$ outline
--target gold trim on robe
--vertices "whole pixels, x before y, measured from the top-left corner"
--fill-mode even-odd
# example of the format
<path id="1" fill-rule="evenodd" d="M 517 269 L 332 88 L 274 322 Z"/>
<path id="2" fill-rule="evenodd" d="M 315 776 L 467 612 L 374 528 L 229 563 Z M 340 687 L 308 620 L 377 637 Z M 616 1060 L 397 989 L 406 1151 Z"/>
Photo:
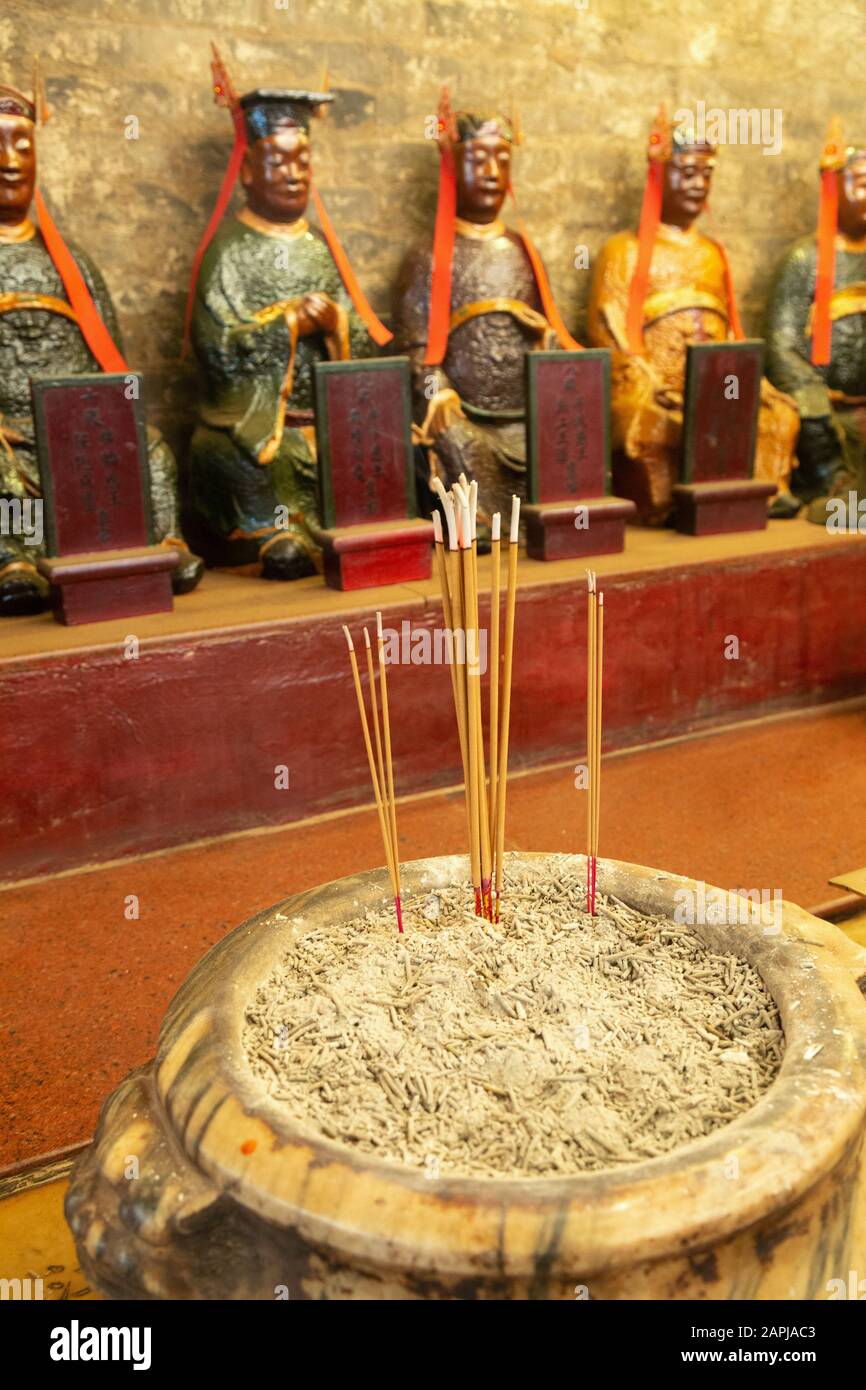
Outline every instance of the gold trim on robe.
<path id="1" fill-rule="evenodd" d="M 833 291 L 830 302 L 830 320 L 834 323 L 843 318 L 866 312 L 866 282 L 855 282 Z M 814 316 L 814 303 L 808 314 L 806 331 L 808 336 L 812 335 Z"/>

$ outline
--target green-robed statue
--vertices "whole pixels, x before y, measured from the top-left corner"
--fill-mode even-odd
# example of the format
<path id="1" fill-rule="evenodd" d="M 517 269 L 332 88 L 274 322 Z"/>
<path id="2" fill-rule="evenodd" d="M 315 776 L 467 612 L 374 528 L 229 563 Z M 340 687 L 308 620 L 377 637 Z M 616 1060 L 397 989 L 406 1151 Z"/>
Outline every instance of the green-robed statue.
<path id="1" fill-rule="evenodd" d="M 238 98 L 217 53 L 214 65 L 216 100 L 232 109 L 236 133 L 235 146 L 211 226 L 227 205 L 238 171 L 246 202 L 244 209 L 220 225 L 212 241 L 199 248 L 191 313 L 191 333 L 202 381 L 198 424 L 191 445 L 191 502 L 202 548 L 210 564 L 234 567 L 260 564 L 262 578 L 288 580 L 315 573 L 319 556 L 312 534 L 318 516 L 312 382 L 315 361 L 368 356 L 390 337 L 368 306 L 311 183 L 310 120 L 331 98 L 329 94 L 292 90 L 257 90 Z M 312 191 L 322 232 L 313 229 L 304 217 Z"/>
<path id="2" fill-rule="evenodd" d="M 0 84 L 0 496 L 8 502 L 41 499 L 42 492 L 30 392 L 30 379 L 39 375 L 68 376 L 106 370 L 125 371 L 114 308 L 107 287 L 92 260 L 78 248 L 64 242 L 36 188 L 36 128 L 45 118 L 45 105 L 37 75 L 32 98 Z M 171 577 L 174 593 L 186 593 L 196 586 L 203 571 L 203 562 L 189 552 L 180 531 L 175 460 L 166 442 L 154 427 L 147 430 L 154 541 L 179 550 L 180 560 Z M 37 572 L 35 560 L 45 553 L 44 540 L 14 535 L 4 524 L 12 509 L 6 507 L 0 539 L 0 616 L 38 612 L 48 605 L 48 584 Z M 28 215 L 35 195 L 39 225 Z"/>
<path id="3" fill-rule="evenodd" d="M 866 498 L 866 147 L 846 144 L 837 121 L 831 123 L 821 160 L 821 190 L 818 231 L 792 245 L 777 269 L 769 301 L 766 326 L 767 374 L 774 384 L 795 398 L 802 420 L 798 446 L 799 465 L 793 484 L 808 505 L 808 519 L 822 525 L 836 509 L 828 509 L 828 499 Z"/>

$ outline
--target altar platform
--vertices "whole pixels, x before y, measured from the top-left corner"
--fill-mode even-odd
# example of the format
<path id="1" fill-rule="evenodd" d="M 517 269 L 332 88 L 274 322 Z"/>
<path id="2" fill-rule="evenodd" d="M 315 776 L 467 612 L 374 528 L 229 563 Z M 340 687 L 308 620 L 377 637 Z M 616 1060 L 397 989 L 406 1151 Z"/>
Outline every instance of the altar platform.
<path id="1" fill-rule="evenodd" d="M 0 824 L 0 879 L 10 881 L 316 816 L 369 800 L 369 780 L 341 625 L 348 622 L 357 638 L 381 607 L 386 628 L 434 631 L 443 622 L 437 581 L 344 593 L 327 590 L 318 578 L 285 585 L 210 571 L 198 592 L 175 601 L 174 613 L 68 629 L 44 615 L 0 623 L 0 758 L 4 787 Z M 866 536 L 837 536 L 799 520 L 771 523 L 765 532 L 699 538 L 629 529 L 625 553 L 592 559 L 605 589 L 605 747 L 617 750 L 747 719 L 861 695 L 866 687 Z M 585 561 L 539 562 L 520 558 L 510 763 L 516 771 L 582 757 L 585 725 Z M 419 794 L 457 782 L 459 757 L 448 673 L 435 665 L 407 665 L 390 673 L 397 794 Z M 490 560 L 482 560 L 482 623 L 490 584 Z"/>

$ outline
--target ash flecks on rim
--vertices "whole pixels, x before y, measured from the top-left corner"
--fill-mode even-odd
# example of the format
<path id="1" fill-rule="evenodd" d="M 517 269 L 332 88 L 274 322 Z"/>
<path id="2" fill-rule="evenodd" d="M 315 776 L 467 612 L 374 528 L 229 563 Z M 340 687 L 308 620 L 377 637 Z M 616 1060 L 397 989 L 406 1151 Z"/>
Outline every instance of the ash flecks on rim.
<path id="1" fill-rule="evenodd" d="M 243 1040 L 252 1072 L 294 1120 L 362 1153 L 411 1165 L 430 1176 L 558 1176 L 607 1168 L 661 1155 L 726 1124 L 754 1105 L 779 1072 L 784 1039 L 777 1008 L 754 967 L 736 956 L 708 950 L 691 929 L 600 894 L 595 919 L 585 913 L 585 884 L 565 870 L 554 879 L 515 876 L 498 927 L 475 916 L 463 884 L 418 895 L 404 904 L 406 934 L 398 939 L 390 904 L 342 925 L 311 931 L 296 942 L 247 1007 Z"/>

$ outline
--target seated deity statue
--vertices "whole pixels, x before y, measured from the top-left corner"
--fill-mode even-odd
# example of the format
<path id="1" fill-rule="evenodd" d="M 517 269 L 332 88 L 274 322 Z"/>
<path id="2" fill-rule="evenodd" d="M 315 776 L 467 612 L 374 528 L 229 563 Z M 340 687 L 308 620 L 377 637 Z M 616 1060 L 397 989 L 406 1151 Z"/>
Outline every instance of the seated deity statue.
<path id="1" fill-rule="evenodd" d="M 673 486 L 680 480 L 686 362 L 688 344 L 743 338 L 727 255 L 721 243 L 702 234 L 695 225 L 708 200 L 716 156 L 715 147 L 697 142 L 688 126 L 673 126 L 660 115 L 650 135 L 648 175 L 638 233 L 622 231 L 607 241 L 595 263 L 590 301 L 588 335 L 592 345 L 609 347 L 613 353 L 611 410 L 614 492 L 634 499 L 640 520 L 647 525 L 665 525 L 673 509 Z M 763 378 L 761 386 L 754 477 L 777 485 L 768 507 L 770 516 L 784 518 L 796 515 L 800 505 L 790 492 L 789 481 L 795 458 L 798 417 L 794 402 Z"/>
<path id="2" fill-rule="evenodd" d="M 36 187 L 36 129 L 47 117 L 38 77 L 32 98 L 0 84 L 0 496 L 8 502 L 43 497 L 30 392 L 31 378 L 42 375 L 62 377 L 104 370 L 126 372 L 115 313 L 107 286 L 90 257 L 74 245 L 64 242 Z M 190 552 L 181 534 L 175 459 L 158 429 L 148 425 L 147 441 L 154 543 L 177 549 L 180 561 L 171 576 L 174 593 L 185 594 L 196 586 L 203 572 L 203 562 Z M 44 542 L 17 536 L 5 527 L 0 535 L 0 615 L 40 612 L 49 602 L 48 582 L 37 572 L 35 560 L 45 554 Z M 29 217 L 35 196 L 38 224 Z"/>
<path id="3" fill-rule="evenodd" d="M 369 356 L 391 337 L 369 307 L 312 184 L 310 122 L 332 98 L 329 94 L 280 89 L 256 90 L 238 98 L 218 55 L 214 66 L 216 98 L 233 111 L 236 143 L 217 206 L 227 207 L 238 167 L 246 206 L 235 216 L 224 219 L 213 237 L 199 248 L 190 308 L 192 339 L 202 379 L 199 409 L 190 455 L 191 507 L 196 527 L 196 540 L 210 564 L 234 568 L 251 567 L 265 579 L 290 580 L 314 574 L 322 565 L 315 534 L 319 521 L 312 371 L 316 362 Z M 305 216 L 311 192 L 322 231 L 312 229 Z"/>
<path id="4" fill-rule="evenodd" d="M 541 259 L 521 223 L 519 233 L 508 229 L 500 215 L 510 186 L 513 149 L 520 139 L 514 120 L 464 111 L 453 113 L 444 96 L 439 115 L 440 179 L 435 234 L 411 248 L 402 264 L 394 297 L 394 322 L 396 350 L 410 357 L 420 504 L 429 515 L 432 503 L 431 483 L 436 476 L 449 488 L 462 473 L 479 484 L 479 516 L 487 519 L 495 511 L 510 513 L 512 495 L 526 496 L 525 357 L 530 350 L 578 347 L 565 328 L 552 296 Z"/>
<path id="5" fill-rule="evenodd" d="M 846 144 L 837 121 L 830 128 L 821 160 L 821 187 L 818 232 L 796 242 L 784 256 L 776 272 L 767 310 L 766 337 L 768 348 L 767 373 L 773 383 L 793 397 L 800 413 L 799 466 L 793 482 L 799 495 L 807 504 L 807 519 L 823 525 L 834 512 L 828 501 L 855 495 L 855 515 L 866 494 L 866 146 Z"/>

